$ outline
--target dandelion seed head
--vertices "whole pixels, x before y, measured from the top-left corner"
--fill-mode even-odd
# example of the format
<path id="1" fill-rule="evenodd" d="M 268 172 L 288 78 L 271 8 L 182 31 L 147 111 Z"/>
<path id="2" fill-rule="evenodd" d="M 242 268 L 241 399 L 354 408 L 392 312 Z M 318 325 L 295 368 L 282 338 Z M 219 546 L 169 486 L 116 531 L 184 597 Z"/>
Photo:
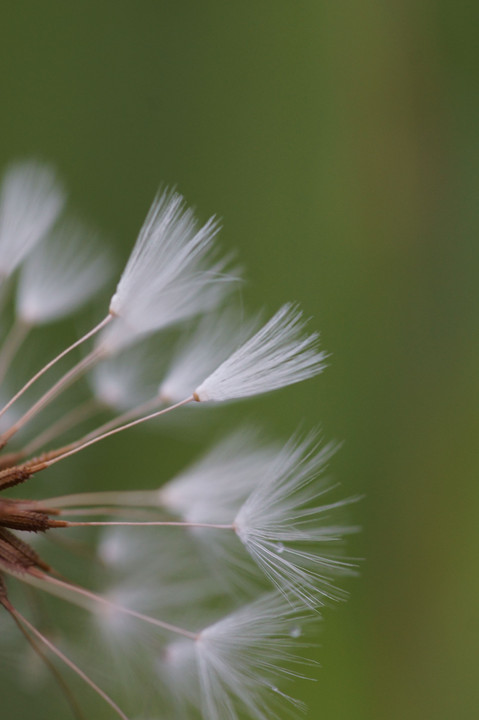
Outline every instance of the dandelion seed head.
<path id="1" fill-rule="evenodd" d="M 286 304 L 264 325 L 247 320 L 225 302 L 233 286 L 228 259 L 219 259 L 214 244 L 219 225 L 213 218 L 201 227 L 179 194 L 165 191 L 153 204 L 102 321 L 38 369 L 0 409 L 1 448 L 33 427 L 33 436 L 0 455 L 0 490 L 12 490 L 0 498 L 0 657 L 17 658 L 21 678 L 53 674 L 73 708 L 75 704 L 56 665 L 76 674 L 121 719 L 151 716 L 157 707 L 168 718 L 223 720 L 271 720 L 302 708 L 288 693 L 287 682 L 303 676 L 302 654 L 311 620 L 318 620 L 317 607 L 338 595 L 337 578 L 353 570 L 343 548 L 344 537 L 356 529 L 341 520 L 342 510 L 349 501 L 330 501 L 331 484 L 323 474 L 334 446 L 320 447 L 315 435 L 295 436 L 285 445 L 269 441 L 258 427 L 241 427 L 205 449 L 197 460 L 167 479 L 160 436 L 155 468 L 146 468 L 139 443 L 129 440 L 132 461 L 128 490 L 102 488 L 103 476 L 82 471 L 86 482 L 72 495 L 64 488 L 70 473 L 60 477 L 63 495 L 40 499 L 14 498 L 14 488 L 65 459 L 87 451 L 93 445 L 160 416 L 186 418 L 178 408 L 195 407 L 191 414 L 201 418 L 206 400 L 215 403 L 260 394 L 307 379 L 323 370 L 325 355 L 317 349 L 318 334 L 307 332 L 299 309 Z M 35 361 L 36 352 L 30 353 L 38 329 L 18 353 L 30 327 L 60 320 L 90 301 L 108 278 L 111 262 L 102 250 L 93 249 L 97 236 L 77 221 L 57 220 L 65 196 L 50 169 L 35 162 L 10 167 L 0 190 L 0 276 L 5 277 L 21 264 L 13 319 L 11 302 L 4 306 L 3 326 L 9 331 L 0 352 L 0 378 L 18 375 L 20 360 Z M 35 607 L 23 599 L 25 585 L 34 597 L 48 594 L 72 613 L 48 612 L 54 631 L 29 621 Z M 86 374 L 94 397 L 87 399 L 68 390 Z M 62 545 L 57 553 L 43 537 L 53 533 Z M 21 648 L 14 639 L 22 635 L 26 645 Z M 171 351 L 171 336 L 181 338 Z M 31 401 L 32 384 L 38 395 Z M 88 586 L 76 581 L 87 577 Z"/>

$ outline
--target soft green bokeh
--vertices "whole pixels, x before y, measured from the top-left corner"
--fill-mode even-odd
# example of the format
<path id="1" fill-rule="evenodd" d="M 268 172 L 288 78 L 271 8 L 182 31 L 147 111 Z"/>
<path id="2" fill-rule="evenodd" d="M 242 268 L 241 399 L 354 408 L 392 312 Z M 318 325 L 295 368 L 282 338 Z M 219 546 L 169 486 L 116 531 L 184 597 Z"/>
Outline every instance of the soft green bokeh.
<path id="1" fill-rule="evenodd" d="M 329 370 L 318 380 L 230 410 L 229 418 L 263 418 L 278 435 L 321 423 L 325 435 L 346 441 L 332 467 L 346 494 L 365 494 L 352 516 L 364 531 L 351 544 L 351 555 L 363 557 L 361 576 L 349 583 L 351 601 L 327 611 L 317 654 L 322 666 L 316 683 L 298 689 L 310 706 L 310 718 L 382 720 L 473 718 L 478 713 L 478 510 L 479 262 L 478 6 L 473 3 L 348 1 L 264 2 L 124 1 L 72 2 L 13 2 L 3 6 L 0 31 L 1 126 L 0 163 L 32 155 L 52 160 L 68 183 L 75 206 L 103 229 L 124 259 L 160 182 L 177 185 L 204 220 L 214 212 L 224 220 L 223 246 L 236 250 L 248 273 L 243 300 L 249 310 L 265 305 L 270 313 L 286 300 L 298 300 L 322 332 L 324 346 L 331 354 Z M 84 456 L 71 471 L 77 486 L 94 471 L 102 485 L 128 486 L 167 477 L 197 450 L 201 440 L 188 436 L 160 444 L 154 435 L 138 433 Z M 45 696 L 36 714 L 37 696 L 2 691 L 1 718 L 68 717 L 62 698 Z M 98 703 L 98 718 L 112 716 Z"/>

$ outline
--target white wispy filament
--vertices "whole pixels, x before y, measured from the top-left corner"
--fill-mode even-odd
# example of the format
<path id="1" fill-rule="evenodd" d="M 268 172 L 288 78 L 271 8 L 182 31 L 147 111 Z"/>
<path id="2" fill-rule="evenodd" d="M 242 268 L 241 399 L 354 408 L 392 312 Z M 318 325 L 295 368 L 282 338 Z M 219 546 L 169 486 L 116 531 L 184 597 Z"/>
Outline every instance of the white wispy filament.
<path id="1" fill-rule="evenodd" d="M 179 515 L 189 522 L 199 522 L 220 523 L 233 522 L 236 514 L 243 503 L 275 461 L 279 447 L 275 444 L 266 445 L 260 444 L 256 438 L 259 430 L 251 428 L 244 428 L 233 433 L 216 445 L 199 460 L 161 488 L 158 492 L 158 501 L 171 512 Z M 206 541 L 209 535 L 203 531 L 203 535 Z"/>
<path id="2" fill-rule="evenodd" d="M 182 338 L 175 349 L 168 368 L 159 388 L 159 395 L 171 402 L 176 402 L 191 394 L 199 383 L 232 353 L 236 348 L 253 329 L 253 322 L 241 323 L 239 313 L 228 308 L 201 317 L 193 331 Z"/>
<path id="3" fill-rule="evenodd" d="M 296 640 L 298 623 L 302 621 L 301 614 L 285 602 L 279 595 L 268 594 L 232 613 L 201 631 L 196 640 L 182 639 L 166 648 L 162 669 L 171 692 L 187 710 L 200 703 L 201 717 L 211 720 L 236 720 L 244 715 L 259 720 L 271 720 L 280 706 L 284 712 L 285 700 L 298 707 L 298 703 L 278 690 L 276 683 L 300 673 L 290 668 L 299 662 L 293 646 L 301 646 Z"/>
<path id="4" fill-rule="evenodd" d="M 195 389 L 194 398 L 199 401 L 225 401 L 264 393 L 305 380 L 320 372 L 324 367 L 325 354 L 317 351 L 318 333 L 305 335 L 301 312 L 294 305 L 286 304 L 257 332 L 231 355 Z"/>
<path id="5" fill-rule="evenodd" d="M 236 533 L 252 557 L 282 594 L 290 598 L 295 598 L 312 608 L 323 603 L 325 598 L 337 597 L 341 594 L 332 582 L 335 575 L 350 574 L 354 571 L 351 563 L 340 555 L 344 535 L 356 529 L 339 523 L 337 517 L 339 509 L 356 498 L 344 501 L 318 504 L 318 500 L 331 490 L 331 484 L 321 476 L 334 449 L 332 444 L 318 450 L 314 433 L 301 442 L 294 437 L 288 442 L 248 497 L 236 516 L 234 522 Z"/>
<path id="6" fill-rule="evenodd" d="M 214 308 L 231 289 L 229 278 L 225 275 L 226 261 L 213 259 L 214 249 L 213 240 L 218 230 L 218 223 L 212 218 L 203 227 L 199 228 L 191 209 L 185 208 L 183 197 L 175 192 L 164 192 L 154 203 L 147 217 L 110 303 L 110 312 L 122 321 L 111 324 L 105 332 L 102 341 L 103 345 L 109 349 L 115 349 L 129 343 L 133 337 L 150 333 Z"/>
<path id="7" fill-rule="evenodd" d="M 56 320 L 76 310 L 93 296 L 106 282 L 111 274 L 111 260 L 106 253 L 100 251 L 97 233 L 90 230 L 77 221 L 70 220 L 58 225 L 49 236 L 28 258 L 22 268 L 17 293 L 17 313 L 21 320 L 28 325 L 39 325 Z"/>
<path id="8" fill-rule="evenodd" d="M 43 238 L 58 217 L 65 200 L 65 194 L 53 171 L 49 166 L 33 161 L 12 164 L 6 172 L 0 190 L 0 279 L 10 275 L 34 246 L 38 242 Z"/>

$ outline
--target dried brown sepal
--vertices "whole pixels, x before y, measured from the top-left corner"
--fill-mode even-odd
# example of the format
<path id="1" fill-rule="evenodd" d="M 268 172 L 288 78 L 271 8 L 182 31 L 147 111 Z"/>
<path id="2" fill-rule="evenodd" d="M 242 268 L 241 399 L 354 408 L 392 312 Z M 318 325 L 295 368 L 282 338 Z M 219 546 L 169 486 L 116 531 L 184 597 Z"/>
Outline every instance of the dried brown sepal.
<path id="1" fill-rule="evenodd" d="M 52 527 L 52 522 L 48 516 L 52 514 L 58 514 L 58 511 L 45 508 L 39 507 L 34 502 L 25 500 L 5 499 L 0 499 L 0 527 L 33 532 L 44 532 Z"/>
<path id="2" fill-rule="evenodd" d="M 51 568 L 40 557 L 36 551 L 32 549 L 29 545 L 5 528 L 0 528 L 0 564 L 9 569 L 15 572 L 27 572 L 35 568 L 38 568 L 48 572 Z"/>
<path id="3" fill-rule="evenodd" d="M 18 465 L 6 468 L 0 471 L 0 491 L 17 485 L 22 483 L 38 472 L 48 467 L 48 464 L 41 458 L 35 458 L 25 463 Z"/>
<path id="4" fill-rule="evenodd" d="M 4 490 L 22 483 L 31 477 L 33 473 L 33 471 L 22 465 L 15 466 L 6 468 L 0 471 L 0 490 Z"/>

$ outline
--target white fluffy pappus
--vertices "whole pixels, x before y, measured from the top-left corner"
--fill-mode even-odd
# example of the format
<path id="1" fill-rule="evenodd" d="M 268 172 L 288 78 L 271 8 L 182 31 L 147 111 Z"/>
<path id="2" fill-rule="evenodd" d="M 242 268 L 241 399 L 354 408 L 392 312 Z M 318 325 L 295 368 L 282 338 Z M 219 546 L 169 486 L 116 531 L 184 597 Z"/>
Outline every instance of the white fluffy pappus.
<path id="1" fill-rule="evenodd" d="M 285 304 L 264 326 L 234 352 L 195 389 L 194 396 L 197 401 L 225 401 L 264 393 L 305 380 L 322 371 L 326 355 L 317 351 L 318 333 L 304 335 L 304 324 L 301 313 L 294 305 Z"/>
<path id="2" fill-rule="evenodd" d="M 353 498 L 319 505 L 317 501 L 332 489 L 330 481 L 319 478 L 335 448 L 331 443 L 318 450 L 315 434 L 311 434 L 300 443 L 294 436 L 277 456 L 276 461 L 248 497 L 236 516 L 234 524 L 237 535 L 250 555 L 269 579 L 286 597 L 298 600 L 313 608 L 324 603 L 329 598 L 337 599 L 343 595 L 335 586 L 333 581 L 335 576 L 354 573 L 353 565 L 341 555 L 345 535 L 357 531 L 356 527 L 341 524 L 337 519 L 342 507 L 359 498 Z"/>
<path id="3" fill-rule="evenodd" d="M 278 444 L 259 445 L 258 440 L 259 430 L 245 427 L 234 432 L 215 445 L 196 462 L 176 477 L 164 485 L 158 492 L 158 498 L 162 506 L 171 512 L 180 515 L 185 521 L 195 523 L 232 523 L 241 505 L 273 464 L 279 452 Z M 201 534 L 205 541 L 213 534 L 206 528 Z"/>
<path id="4" fill-rule="evenodd" d="M 105 251 L 99 250 L 98 234 L 77 221 L 69 219 L 58 224 L 48 237 L 27 259 L 22 267 L 17 292 L 16 308 L 18 317 L 27 325 L 41 325 L 61 318 L 75 311 L 94 296 L 108 280 L 111 274 L 111 259 Z"/>
<path id="5" fill-rule="evenodd" d="M 202 316 L 193 331 L 183 336 L 178 343 L 173 354 L 166 374 L 159 388 L 159 395 L 172 403 L 180 401 L 192 394 L 199 383 L 226 359 L 252 330 L 255 322 L 241 324 L 238 311 L 227 308 L 218 312 Z"/>
<path id="6" fill-rule="evenodd" d="M 115 410 L 123 412 L 152 398 L 156 392 L 158 379 L 158 343 L 149 339 L 132 347 L 126 348 L 123 352 L 104 359 L 93 369 L 88 378 L 94 393 L 99 403 Z"/>
<path id="7" fill-rule="evenodd" d="M 236 720 L 244 715 L 261 720 L 268 720 L 279 717 L 276 711 L 280 710 L 282 718 L 287 708 L 284 701 L 289 701 L 291 709 L 297 709 L 302 705 L 277 689 L 276 682 L 289 678 L 304 676 L 297 665 L 306 663 L 299 660 L 296 653 L 301 646 L 299 626 L 306 618 L 276 593 L 270 593 L 233 612 L 202 630 L 194 640 L 182 639 L 174 642 L 167 646 L 159 669 L 165 683 L 177 704 L 187 712 L 196 707 L 202 717 L 212 720 Z"/>
<path id="8" fill-rule="evenodd" d="M 65 194 L 52 169 L 47 165 L 33 161 L 13 163 L 5 172 L 0 191 L 0 279 L 7 277 L 11 274 L 30 251 L 45 235 L 56 220 L 65 203 Z"/>
<path id="9" fill-rule="evenodd" d="M 141 528 L 112 528 L 101 534 L 98 555 L 101 565 L 101 576 L 103 591 L 110 597 L 116 596 L 119 604 L 143 613 L 150 614 L 176 624 L 183 624 L 186 618 L 190 627 L 200 627 L 212 613 L 211 604 L 217 605 L 220 600 L 218 587 L 211 579 L 195 540 L 185 533 L 183 528 L 169 528 L 167 537 L 163 528 Z M 106 635 L 112 629 L 105 628 Z"/>
<path id="10" fill-rule="evenodd" d="M 156 199 L 145 221 L 110 303 L 110 313 L 118 320 L 110 324 L 104 332 L 100 342 L 105 351 L 113 352 L 131 342 L 138 336 L 150 333 L 211 309 L 220 303 L 231 289 L 231 278 L 225 273 L 228 260 L 215 260 L 213 240 L 218 230 L 218 223 L 212 218 L 203 227 L 198 228 L 192 209 L 186 208 L 182 196 L 174 192 L 166 191 Z"/>

